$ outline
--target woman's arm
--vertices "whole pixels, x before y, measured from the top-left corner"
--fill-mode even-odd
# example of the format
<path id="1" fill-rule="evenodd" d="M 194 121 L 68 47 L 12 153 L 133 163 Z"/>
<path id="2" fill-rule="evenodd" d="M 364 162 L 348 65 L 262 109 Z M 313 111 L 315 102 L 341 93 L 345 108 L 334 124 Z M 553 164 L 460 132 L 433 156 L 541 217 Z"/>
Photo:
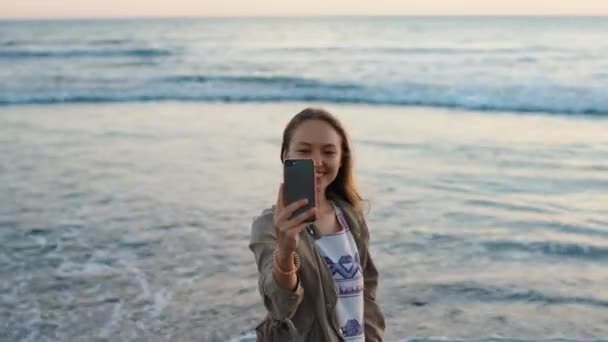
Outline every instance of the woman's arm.
<path id="1" fill-rule="evenodd" d="M 249 247 L 254 254 L 258 270 L 258 289 L 263 299 L 264 304 L 272 319 L 281 320 L 292 318 L 303 298 L 303 289 L 298 279 L 297 273 L 289 276 L 282 274 L 276 270 L 276 266 L 274 262 L 273 255 L 277 246 L 273 225 L 273 211 L 268 209 L 255 219 L 252 225 Z M 277 259 L 279 265 L 282 270 L 288 271 L 294 268 L 293 259 L 279 255 Z"/>

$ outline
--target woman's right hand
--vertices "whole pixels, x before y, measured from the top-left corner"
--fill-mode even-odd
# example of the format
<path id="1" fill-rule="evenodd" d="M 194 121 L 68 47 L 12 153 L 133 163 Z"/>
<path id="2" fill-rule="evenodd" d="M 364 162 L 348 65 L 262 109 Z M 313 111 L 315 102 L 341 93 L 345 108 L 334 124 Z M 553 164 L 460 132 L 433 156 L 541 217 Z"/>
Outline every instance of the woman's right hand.
<path id="1" fill-rule="evenodd" d="M 296 251 L 299 241 L 299 234 L 306 225 L 305 221 L 309 218 L 314 216 L 316 208 L 312 208 L 290 219 L 290 218 L 295 211 L 308 203 L 307 199 L 300 200 L 285 206 L 283 199 L 283 183 L 281 183 L 278 194 L 276 208 L 274 215 L 274 227 L 277 240 L 278 256 L 281 261 L 291 261 L 293 252 Z"/>

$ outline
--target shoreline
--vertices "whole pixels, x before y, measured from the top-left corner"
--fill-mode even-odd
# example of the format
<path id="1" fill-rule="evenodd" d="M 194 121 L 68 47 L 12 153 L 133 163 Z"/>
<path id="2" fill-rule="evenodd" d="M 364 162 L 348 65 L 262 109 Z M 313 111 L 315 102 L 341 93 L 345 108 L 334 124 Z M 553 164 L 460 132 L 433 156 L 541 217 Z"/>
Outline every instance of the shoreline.
<path id="1" fill-rule="evenodd" d="M 223 106 L 291 106 L 298 105 L 303 108 L 308 106 L 315 107 L 327 107 L 348 108 L 359 107 L 377 110 L 391 110 L 430 111 L 457 114 L 481 114 L 502 116 L 533 117 L 542 117 L 572 119 L 580 119 L 598 121 L 608 121 L 608 113 L 599 112 L 587 113 L 561 112 L 535 111 L 519 111 L 496 109 L 481 109 L 445 106 L 386 104 L 360 103 L 355 102 L 301 101 L 212 101 L 186 100 L 176 100 L 172 99 L 160 100 L 156 100 L 99 101 L 52 102 L 0 104 L 0 111 L 17 107 L 27 108 L 32 107 L 64 107 L 81 106 L 88 107 L 93 106 L 97 107 L 122 106 L 174 105 L 195 106 L 208 106 L 212 107 Z"/>

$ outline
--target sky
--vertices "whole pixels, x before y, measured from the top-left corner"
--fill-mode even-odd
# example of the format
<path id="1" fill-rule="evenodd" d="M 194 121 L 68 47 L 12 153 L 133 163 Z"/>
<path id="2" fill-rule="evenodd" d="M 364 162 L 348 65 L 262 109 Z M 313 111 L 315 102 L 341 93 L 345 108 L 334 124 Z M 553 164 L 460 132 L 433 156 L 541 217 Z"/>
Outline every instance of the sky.
<path id="1" fill-rule="evenodd" d="M 60 18 L 143 17 L 208 16 L 214 17 L 237 16 L 294 16 L 329 15 L 608 15 L 608 0 L 212 0 L 180 0 L 160 1 L 138 0 L 16 0 L 2 0 L 0 4 L 0 18 Z"/>

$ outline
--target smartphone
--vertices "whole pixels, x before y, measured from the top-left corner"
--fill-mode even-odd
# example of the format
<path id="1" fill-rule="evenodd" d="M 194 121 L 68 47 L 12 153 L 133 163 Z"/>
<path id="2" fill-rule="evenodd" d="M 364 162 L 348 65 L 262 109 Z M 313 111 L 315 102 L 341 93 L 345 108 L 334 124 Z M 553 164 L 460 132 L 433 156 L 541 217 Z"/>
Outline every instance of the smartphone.
<path id="1" fill-rule="evenodd" d="M 316 206 L 316 181 L 314 163 L 313 159 L 286 159 L 283 164 L 283 174 L 284 178 L 283 197 L 285 206 L 304 198 L 308 199 L 308 203 L 304 206 L 298 209 L 292 216 L 293 217 Z M 317 219 L 313 215 L 304 222 L 313 222 Z"/>

